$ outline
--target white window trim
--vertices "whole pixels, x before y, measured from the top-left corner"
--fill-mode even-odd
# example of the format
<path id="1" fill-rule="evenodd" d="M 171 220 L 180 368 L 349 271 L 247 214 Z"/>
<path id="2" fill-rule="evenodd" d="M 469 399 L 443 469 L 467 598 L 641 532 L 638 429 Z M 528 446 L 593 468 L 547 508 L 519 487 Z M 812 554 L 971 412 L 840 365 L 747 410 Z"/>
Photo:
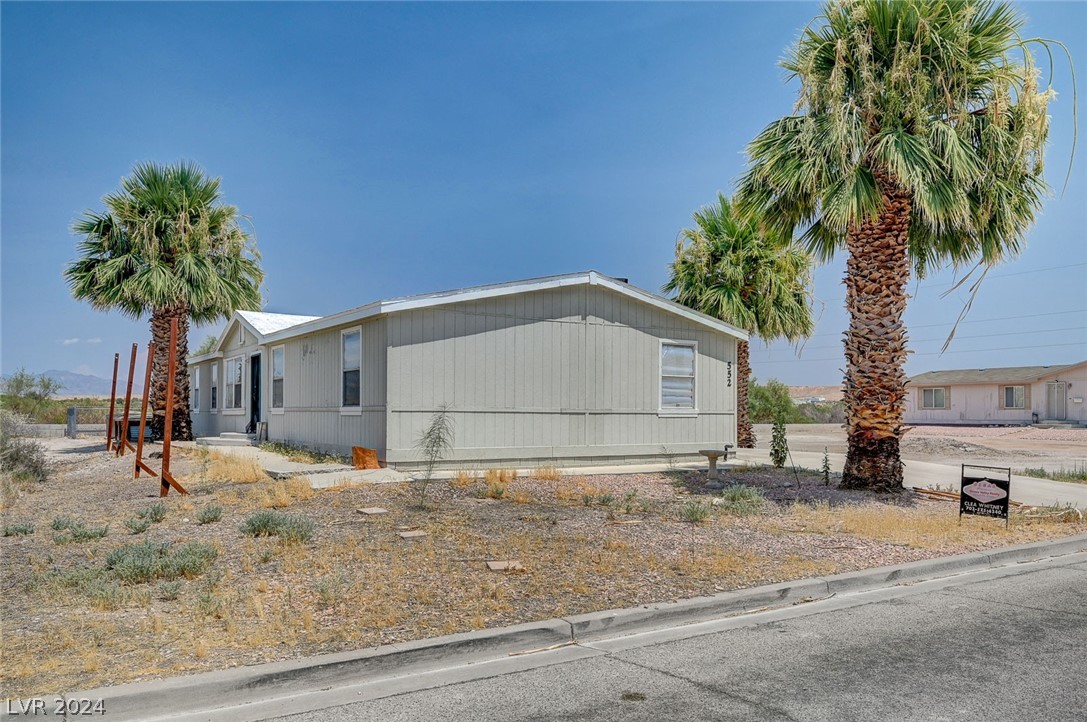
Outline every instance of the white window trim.
<path id="1" fill-rule="evenodd" d="M 193 367 L 192 383 L 192 403 L 191 411 L 194 413 L 200 413 L 200 385 L 201 367 L 197 365 Z"/>
<path id="2" fill-rule="evenodd" d="M 209 406 L 208 413 L 218 414 L 222 405 L 221 387 L 219 383 L 219 361 L 214 361 L 210 364 L 209 379 L 209 389 L 216 389 L 216 404 L 212 407 L 211 400 L 211 395 L 209 390 Z"/>
<path id="3" fill-rule="evenodd" d="M 227 407 L 225 403 L 221 403 L 222 411 L 222 415 L 246 415 L 248 406 L 245 390 L 247 373 L 246 362 L 248 356 L 243 353 L 224 359 L 223 389 L 228 389 L 229 385 L 226 378 L 226 365 L 237 359 L 242 359 L 239 382 L 242 389 L 240 407 Z M 233 393 L 231 388 L 230 393 L 231 402 L 233 400 Z M 225 393 L 220 400 L 225 402 Z"/>
<path id="4" fill-rule="evenodd" d="M 924 387 L 919 390 L 920 409 L 926 411 L 949 410 L 948 400 L 950 388 L 946 386 L 935 386 L 933 387 Z M 924 392 L 928 390 L 934 390 L 939 389 L 943 391 L 944 395 L 944 404 L 941 406 L 925 406 Z"/>
<path id="5" fill-rule="evenodd" d="M 271 347 L 269 357 L 270 361 L 269 366 L 268 406 L 270 414 L 279 415 L 284 414 L 285 410 L 285 404 L 286 388 L 285 384 L 286 374 L 286 367 L 285 345 L 278 345 Z M 274 385 L 275 377 L 274 373 L 275 361 L 275 355 L 277 350 L 281 351 L 283 355 L 283 406 L 274 407 Z"/>
<path id="6" fill-rule="evenodd" d="M 342 329 L 340 333 L 341 337 L 340 350 L 340 366 L 338 380 L 340 400 L 341 400 L 340 411 L 341 415 L 362 415 L 362 386 L 361 382 L 362 358 L 363 354 L 362 347 L 362 325 L 349 328 Z M 344 390 L 343 385 L 344 363 L 343 341 L 345 336 L 357 332 L 359 335 L 359 370 L 360 402 L 358 406 L 345 406 L 343 396 Z"/>
<path id="7" fill-rule="evenodd" d="M 699 416 L 698 401 L 698 383 L 699 363 L 698 342 L 694 340 L 687 340 L 665 339 L 659 339 L 658 350 L 657 398 L 658 404 L 658 417 L 695 417 Z M 693 401 L 694 408 L 662 407 L 663 391 L 663 348 L 665 344 L 691 347 L 694 351 Z"/>
<path id="8" fill-rule="evenodd" d="M 1027 395 L 1028 387 L 1024 384 L 1010 384 L 1001 386 L 1001 409 L 1008 410 L 1025 410 L 1027 407 Z M 1020 406 L 1010 406 L 1006 404 L 1007 394 L 1007 389 L 1022 388 L 1023 390 L 1023 404 Z"/>

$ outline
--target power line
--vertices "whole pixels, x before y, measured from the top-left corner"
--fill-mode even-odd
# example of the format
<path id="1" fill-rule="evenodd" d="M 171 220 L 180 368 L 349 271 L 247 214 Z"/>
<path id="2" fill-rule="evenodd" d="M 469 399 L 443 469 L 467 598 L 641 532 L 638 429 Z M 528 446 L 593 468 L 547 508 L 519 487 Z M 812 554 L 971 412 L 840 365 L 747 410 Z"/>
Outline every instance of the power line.
<path id="1" fill-rule="evenodd" d="M 1015 335 L 1024 335 L 1070 331 L 1087 331 L 1087 327 L 1079 326 L 1054 329 L 1049 329 L 1029 331 L 1015 331 Z M 999 333 L 974 335 L 968 336 L 960 336 L 956 335 L 955 340 L 996 337 L 1001 336 L 1007 336 L 1010 332 L 1004 331 Z M 919 343 L 924 343 L 938 341 L 944 341 L 946 338 L 930 338 L 926 339 L 910 339 L 910 344 Z M 831 346 L 815 347 L 803 347 L 805 351 L 823 350 L 830 349 L 841 348 L 840 344 Z M 759 352 L 756 350 L 751 353 Z"/>
<path id="2" fill-rule="evenodd" d="M 1076 313 L 1087 313 L 1087 309 L 1072 310 L 1024 315 L 1000 317 L 996 317 L 985 319 L 965 320 L 960 322 L 960 325 L 1008 320 L 1012 320 L 1043 317 L 1059 315 L 1064 315 Z M 907 328 L 928 328 L 949 326 L 953 326 L 955 322 L 944 322 L 946 323 L 926 324 L 909 324 Z M 828 336 L 837 336 L 844 332 L 843 331 L 814 334 L 810 338 Z M 1018 333 L 1015 330 L 1009 332 Z"/>
<path id="3" fill-rule="evenodd" d="M 1086 262 L 1021 271 L 984 277 L 986 281 L 1017 276 L 1051 271 L 1058 270 L 1062 270 L 1084 266 L 1087 266 Z M 917 289 L 928 288 L 951 288 L 962 281 L 954 281 L 956 282 L 937 284 L 918 284 Z M 821 299 L 824 303 L 828 303 L 846 300 L 842 296 L 841 298 Z"/>
<path id="4" fill-rule="evenodd" d="M 1012 350 L 1023 350 L 1021 346 L 1014 347 L 1004 347 L 981 349 L 970 349 L 941 352 L 930 352 L 918 353 L 914 352 L 909 355 L 913 356 L 936 356 L 957 353 L 977 353 L 993 351 Z M 771 360 L 757 361 L 761 364 L 782 363 L 817 362 L 826 361 L 840 361 L 845 359 L 840 355 L 839 357 L 834 357 L 814 359 L 793 359 Z M 1031 346 L 1032 349 L 1074 346 L 1084 347 L 1084 343 L 1073 343 L 1038 345 Z"/>

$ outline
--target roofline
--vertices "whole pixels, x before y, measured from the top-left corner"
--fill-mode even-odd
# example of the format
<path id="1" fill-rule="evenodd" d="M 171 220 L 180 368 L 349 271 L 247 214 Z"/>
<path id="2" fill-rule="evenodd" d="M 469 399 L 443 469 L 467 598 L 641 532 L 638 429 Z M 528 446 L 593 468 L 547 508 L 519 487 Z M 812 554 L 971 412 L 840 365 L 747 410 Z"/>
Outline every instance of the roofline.
<path id="1" fill-rule="evenodd" d="M 262 343 L 270 343 L 396 312 L 428 308 L 449 304 L 580 285 L 599 286 L 636 299 L 665 311 L 684 317 L 691 321 L 745 341 L 749 339 L 749 335 L 741 329 L 672 301 L 594 271 L 583 272 L 474 287 L 375 302 L 294 326 L 263 336 L 256 334 Z"/>
<path id="2" fill-rule="evenodd" d="M 1005 381 L 1014 381 L 1018 383 L 1027 382 L 1033 382 L 1054 374 L 1058 374 L 1087 364 L 1087 360 L 1061 366 L 1051 367 L 1044 372 L 1030 378 L 1014 379 Z M 952 373 L 960 373 L 976 371 L 982 371 L 978 369 L 948 369 L 937 371 L 927 371 L 907 379 L 907 385 L 913 384 L 927 374 Z M 951 385 L 987 385 L 995 383 L 1002 383 L 1001 381 L 985 380 L 955 382 Z M 1007 367 L 1008 370 L 1023 367 Z"/>
<path id="3" fill-rule="evenodd" d="M 213 351 L 202 354 L 189 356 L 186 361 L 188 364 L 199 363 L 218 358 L 222 358 L 224 354 L 220 351 Z"/>

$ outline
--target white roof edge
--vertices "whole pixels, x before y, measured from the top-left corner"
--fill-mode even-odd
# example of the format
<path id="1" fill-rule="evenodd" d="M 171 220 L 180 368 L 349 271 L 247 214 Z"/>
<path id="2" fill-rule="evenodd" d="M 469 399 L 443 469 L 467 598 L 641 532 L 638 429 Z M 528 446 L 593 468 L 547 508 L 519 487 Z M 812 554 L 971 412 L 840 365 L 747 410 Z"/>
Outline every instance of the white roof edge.
<path id="1" fill-rule="evenodd" d="M 189 356 L 186 362 L 189 364 L 198 363 L 223 357 L 223 353 L 220 351 L 213 351 L 202 354 Z"/>
<path id="2" fill-rule="evenodd" d="M 272 343 L 299 335 L 312 333 L 386 314 L 509 295 L 580 285 L 597 285 L 649 304 L 668 312 L 684 317 L 693 322 L 727 334 L 741 340 L 748 340 L 749 335 L 741 329 L 667 299 L 594 271 L 569 274 L 495 284 L 374 302 L 275 332 L 262 337 L 258 334 L 261 343 Z"/>

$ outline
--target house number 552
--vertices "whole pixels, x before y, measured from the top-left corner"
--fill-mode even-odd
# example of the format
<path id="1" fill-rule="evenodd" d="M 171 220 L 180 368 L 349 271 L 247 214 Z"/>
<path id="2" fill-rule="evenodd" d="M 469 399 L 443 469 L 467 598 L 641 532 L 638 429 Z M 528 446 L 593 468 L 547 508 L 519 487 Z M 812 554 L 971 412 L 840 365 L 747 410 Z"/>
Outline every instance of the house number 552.
<path id="1" fill-rule="evenodd" d="M 727 387 L 732 387 L 732 361 L 726 362 L 727 366 L 727 378 L 726 376 L 727 383 Z"/>

